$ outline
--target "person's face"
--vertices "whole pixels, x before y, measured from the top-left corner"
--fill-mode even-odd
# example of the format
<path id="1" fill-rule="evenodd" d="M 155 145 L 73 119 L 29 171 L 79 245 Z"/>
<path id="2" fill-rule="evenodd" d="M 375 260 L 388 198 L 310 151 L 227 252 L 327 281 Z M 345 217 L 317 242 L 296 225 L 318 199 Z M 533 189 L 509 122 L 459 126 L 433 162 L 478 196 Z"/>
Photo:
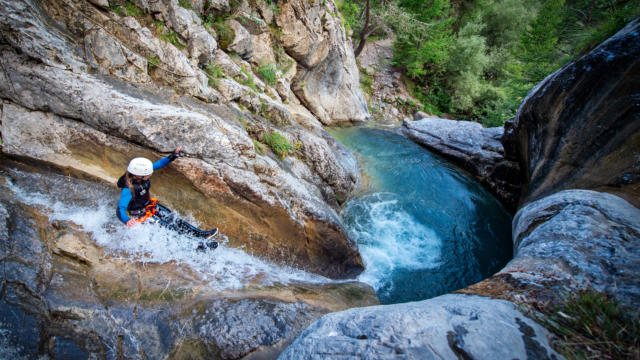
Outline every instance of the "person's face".
<path id="1" fill-rule="evenodd" d="M 140 176 L 134 175 L 133 178 L 133 180 L 138 182 L 145 181 L 149 179 L 150 179 L 151 175 L 144 176 Z"/>

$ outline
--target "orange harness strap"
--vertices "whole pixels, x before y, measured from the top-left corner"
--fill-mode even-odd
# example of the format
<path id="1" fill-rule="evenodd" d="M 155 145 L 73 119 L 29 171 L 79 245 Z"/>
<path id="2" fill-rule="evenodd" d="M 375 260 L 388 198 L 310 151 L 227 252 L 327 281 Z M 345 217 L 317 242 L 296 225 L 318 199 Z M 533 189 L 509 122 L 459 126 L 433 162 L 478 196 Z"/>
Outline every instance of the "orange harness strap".
<path id="1" fill-rule="evenodd" d="M 158 201 L 159 200 L 155 198 L 151 198 L 149 204 L 145 206 L 146 211 L 144 216 L 137 219 L 137 221 L 141 222 L 141 223 L 145 221 L 156 213 L 156 205 Z"/>

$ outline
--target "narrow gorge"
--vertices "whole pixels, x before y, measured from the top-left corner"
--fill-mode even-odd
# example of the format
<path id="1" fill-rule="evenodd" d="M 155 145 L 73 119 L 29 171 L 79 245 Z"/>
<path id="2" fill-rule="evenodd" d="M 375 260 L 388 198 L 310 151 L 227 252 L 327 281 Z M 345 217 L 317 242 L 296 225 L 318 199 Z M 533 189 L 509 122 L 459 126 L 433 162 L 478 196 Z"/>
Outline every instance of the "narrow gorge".
<path id="1" fill-rule="evenodd" d="M 563 358 L 552 345 L 554 334 L 524 308 L 540 309 L 566 294 L 589 288 L 606 294 L 635 310 L 640 302 L 640 23 L 636 20 L 585 56 L 554 72 L 527 95 L 516 117 L 501 128 L 484 128 L 476 123 L 443 119 L 420 113 L 396 126 L 372 121 L 371 102 L 362 91 L 359 67 L 337 6 L 333 1 L 132 0 L 0 0 L 0 189 L 0 357 L 19 359 L 234 359 L 419 358 L 546 359 Z M 203 227 L 219 227 L 219 249 L 197 253 L 194 240 L 151 223 L 127 229 L 115 215 L 119 191 L 115 185 L 132 157 L 143 156 L 156 161 L 181 145 L 185 155 L 152 176 L 153 193 L 184 218 Z"/>

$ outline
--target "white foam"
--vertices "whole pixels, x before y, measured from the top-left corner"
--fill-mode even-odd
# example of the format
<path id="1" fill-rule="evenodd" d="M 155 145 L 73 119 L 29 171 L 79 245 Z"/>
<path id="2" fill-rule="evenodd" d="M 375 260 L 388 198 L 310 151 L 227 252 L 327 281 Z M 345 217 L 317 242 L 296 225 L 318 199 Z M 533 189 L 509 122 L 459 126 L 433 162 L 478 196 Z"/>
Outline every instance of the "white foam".
<path id="1" fill-rule="evenodd" d="M 355 212 L 349 231 L 351 235 L 358 243 L 361 255 L 366 266 L 366 270 L 359 276 L 358 280 L 370 284 L 378 291 L 383 287 L 394 288 L 390 275 L 395 269 L 418 270 L 438 267 L 440 263 L 442 241 L 433 230 L 420 223 L 412 216 L 400 208 L 394 194 L 386 193 L 376 193 L 363 197 L 348 205 L 345 212 Z"/>
<path id="2" fill-rule="evenodd" d="M 11 190 L 19 201 L 29 205 L 41 207 L 51 220 L 59 220 L 70 221 L 82 227 L 84 231 L 91 233 L 97 244 L 104 246 L 111 255 L 119 258 L 148 263 L 164 263 L 174 261 L 188 265 L 194 270 L 216 290 L 239 289 L 252 284 L 269 285 L 276 283 L 287 284 L 293 281 L 312 283 L 327 283 L 333 280 L 295 269 L 276 265 L 248 254 L 240 249 L 229 247 L 223 241 L 215 251 L 195 251 L 199 241 L 154 224 L 141 224 L 129 229 L 117 219 L 115 211 L 117 201 L 106 186 L 101 190 L 94 184 L 73 179 L 74 183 L 66 184 L 67 178 L 55 175 L 46 175 L 48 193 L 23 188 L 36 175 L 15 171 L 12 174 L 22 179 L 19 186 L 8 178 L 5 186 Z M 82 197 L 82 192 L 89 193 L 92 198 L 85 206 L 71 200 L 75 197 Z"/>

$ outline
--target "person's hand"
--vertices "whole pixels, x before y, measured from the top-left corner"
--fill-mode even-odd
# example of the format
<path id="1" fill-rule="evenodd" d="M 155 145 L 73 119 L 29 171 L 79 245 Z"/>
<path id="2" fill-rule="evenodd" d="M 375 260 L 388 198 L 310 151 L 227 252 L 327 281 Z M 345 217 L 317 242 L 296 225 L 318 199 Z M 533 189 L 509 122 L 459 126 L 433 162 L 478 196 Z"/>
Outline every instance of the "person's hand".
<path id="1" fill-rule="evenodd" d="M 138 221 L 137 220 L 132 218 L 133 219 L 131 219 L 126 222 L 126 226 L 131 227 L 132 227 L 138 224 Z"/>
<path id="2" fill-rule="evenodd" d="M 169 156 L 169 160 L 172 161 L 173 161 L 177 158 L 183 155 L 181 153 L 182 146 L 178 146 Z"/>

